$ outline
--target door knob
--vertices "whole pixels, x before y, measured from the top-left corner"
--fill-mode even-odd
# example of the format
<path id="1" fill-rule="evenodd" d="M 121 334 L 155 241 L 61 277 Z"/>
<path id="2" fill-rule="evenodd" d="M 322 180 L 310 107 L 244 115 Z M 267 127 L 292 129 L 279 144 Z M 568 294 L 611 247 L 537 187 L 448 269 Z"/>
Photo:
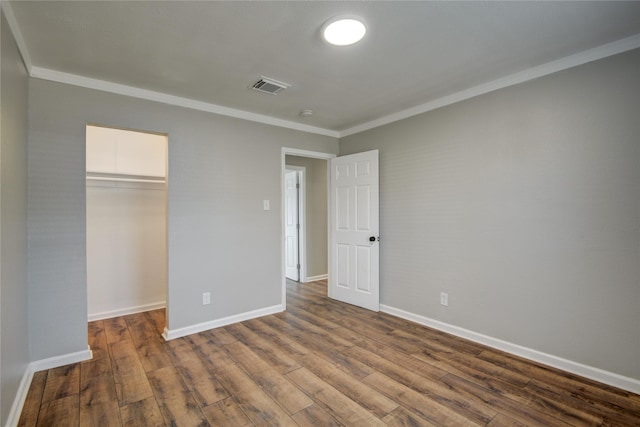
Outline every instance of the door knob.
<path id="1" fill-rule="evenodd" d="M 370 242 L 374 242 L 376 241 L 376 237 L 375 236 L 371 236 L 369 239 Z"/>

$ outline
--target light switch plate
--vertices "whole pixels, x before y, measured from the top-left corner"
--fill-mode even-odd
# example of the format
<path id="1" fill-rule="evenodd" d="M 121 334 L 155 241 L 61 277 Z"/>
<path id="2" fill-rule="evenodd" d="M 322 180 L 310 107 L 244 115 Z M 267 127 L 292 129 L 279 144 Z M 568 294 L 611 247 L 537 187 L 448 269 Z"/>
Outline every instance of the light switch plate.
<path id="1" fill-rule="evenodd" d="M 442 292 L 440 294 L 440 304 L 444 306 L 448 306 L 448 293 Z"/>

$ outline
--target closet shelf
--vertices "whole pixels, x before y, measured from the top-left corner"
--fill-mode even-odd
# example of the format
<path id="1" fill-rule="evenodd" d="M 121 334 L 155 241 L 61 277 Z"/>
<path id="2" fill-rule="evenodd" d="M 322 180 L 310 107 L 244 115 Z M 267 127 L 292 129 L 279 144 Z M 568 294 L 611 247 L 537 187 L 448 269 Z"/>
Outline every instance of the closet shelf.
<path id="1" fill-rule="evenodd" d="M 87 180 L 100 181 L 125 182 L 148 183 L 166 183 L 166 179 L 164 177 L 152 178 L 145 178 L 123 177 L 101 176 L 97 176 L 87 175 L 86 178 Z"/>

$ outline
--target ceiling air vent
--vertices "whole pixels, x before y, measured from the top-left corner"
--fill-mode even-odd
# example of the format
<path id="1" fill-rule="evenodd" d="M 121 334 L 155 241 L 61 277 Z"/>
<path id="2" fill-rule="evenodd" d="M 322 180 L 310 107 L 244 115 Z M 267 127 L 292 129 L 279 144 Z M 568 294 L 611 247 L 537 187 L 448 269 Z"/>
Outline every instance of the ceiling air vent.
<path id="1" fill-rule="evenodd" d="M 292 86 L 289 84 L 285 83 L 269 78 L 262 76 L 260 80 L 252 85 L 251 88 L 257 91 L 270 94 L 277 94 Z"/>

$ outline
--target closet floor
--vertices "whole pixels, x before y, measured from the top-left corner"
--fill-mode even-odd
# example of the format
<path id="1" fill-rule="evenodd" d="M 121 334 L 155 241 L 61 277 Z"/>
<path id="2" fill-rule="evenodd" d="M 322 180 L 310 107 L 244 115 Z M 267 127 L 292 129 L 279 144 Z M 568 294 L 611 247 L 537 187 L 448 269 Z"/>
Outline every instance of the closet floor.
<path id="1" fill-rule="evenodd" d="M 325 281 L 308 284 L 287 283 L 287 312 L 255 319 L 165 342 L 160 334 L 166 322 L 163 309 L 89 323 L 89 342 L 94 354 L 93 360 L 35 373 L 19 424 L 23 426 L 211 426 L 282 425 L 319 426 L 341 425 L 350 426 L 413 426 L 468 425 L 495 426 L 640 425 L 640 396 L 538 364 L 382 313 L 375 313 L 328 299 Z"/>

